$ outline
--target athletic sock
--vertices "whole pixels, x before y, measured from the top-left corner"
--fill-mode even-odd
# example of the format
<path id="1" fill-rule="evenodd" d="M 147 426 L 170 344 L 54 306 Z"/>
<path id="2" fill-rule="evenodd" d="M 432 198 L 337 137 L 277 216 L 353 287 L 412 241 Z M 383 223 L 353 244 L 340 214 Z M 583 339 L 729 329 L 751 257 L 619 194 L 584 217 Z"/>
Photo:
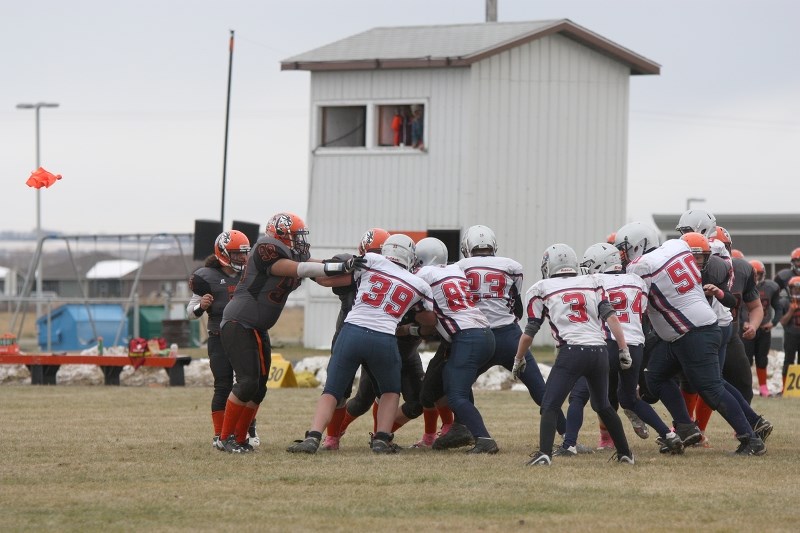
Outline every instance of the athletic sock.
<path id="1" fill-rule="evenodd" d="M 257 409 L 246 405 L 243 408 L 235 427 L 235 435 L 237 443 L 242 444 L 247 441 L 249 435 L 248 432 L 252 419 L 255 417 Z"/>
<path id="2" fill-rule="evenodd" d="M 758 382 L 760 386 L 766 386 L 767 380 L 767 370 L 766 368 L 762 368 L 756 367 L 756 371 Z"/>
<path id="3" fill-rule="evenodd" d="M 696 420 L 695 411 L 698 404 L 699 395 L 696 393 L 687 392 L 681 389 L 681 393 L 684 399 L 690 418 Z"/>
<path id="4" fill-rule="evenodd" d="M 345 407 L 345 412 L 343 418 L 341 422 L 338 436 L 341 437 L 345 432 L 347 428 L 352 422 L 358 418 L 357 416 L 353 416 Z"/>
<path id="5" fill-rule="evenodd" d="M 441 407 L 437 407 L 438 414 L 441 419 L 443 425 L 448 424 L 452 424 L 454 421 L 454 415 L 452 410 L 447 406 L 443 406 Z"/>
<path id="6" fill-rule="evenodd" d="M 700 430 L 705 433 L 708 423 L 713 411 L 705 402 L 702 398 L 699 398 L 696 405 L 695 410 L 696 417 L 695 415 L 696 422 Z"/>
<path id="7" fill-rule="evenodd" d="M 221 433 L 225 412 L 223 409 L 218 411 L 212 411 L 211 416 L 214 429 L 214 435 L 218 437 Z"/>
<path id="8" fill-rule="evenodd" d="M 234 403 L 229 399 L 226 403 L 226 407 L 220 437 L 221 440 L 226 440 L 229 436 L 235 432 L 236 426 L 242 412 L 245 406 L 241 404 Z"/>
<path id="9" fill-rule="evenodd" d="M 373 426 L 373 433 L 377 433 L 377 427 L 378 423 L 377 419 L 378 409 L 379 405 L 377 401 L 373 403 L 372 409 L 373 421 L 374 425 Z"/>
<path id="10" fill-rule="evenodd" d="M 439 416 L 437 408 L 424 408 L 423 411 L 424 429 L 424 433 L 429 434 L 435 434 L 437 430 L 438 424 L 438 418 Z"/>
<path id="11" fill-rule="evenodd" d="M 342 430 L 342 423 L 344 419 L 346 413 L 346 409 L 343 405 L 343 407 L 338 407 L 335 409 L 330 421 L 327 427 L 327 435 L 333 437 L 340 437 Z"/>

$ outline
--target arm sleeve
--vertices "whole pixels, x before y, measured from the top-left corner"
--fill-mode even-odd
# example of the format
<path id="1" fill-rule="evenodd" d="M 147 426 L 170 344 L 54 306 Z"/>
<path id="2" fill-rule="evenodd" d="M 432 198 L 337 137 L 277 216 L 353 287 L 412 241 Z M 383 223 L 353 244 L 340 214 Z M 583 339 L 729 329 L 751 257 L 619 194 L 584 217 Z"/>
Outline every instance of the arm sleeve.
<path id="1" fill-rule="evenodd" d="M 751 302 L 755 300 L 760 300 L 760 296 L 755 281 L 754 275 L 752 271 L 745 282 L 745 285 L 742 291 L 742 295 L 743 301 L 747 303 Z"/>
<path id="2" fill-rule="evenodd" d="M 529 320 L 525 328 L 524 333 L 529 336 L 533 338 L 537 334 L 541 327 L 541 322 L 534 320 Z"/>
<path id="3" fill-rule="evenodd" d="M 720 300 L 719 300 L 721 304 L 727 308 L 732 308 L 736 306 L 737 302 L 736 297 L 725 288 L 717 286 L 719 288 L 723 291 L 724 297 Z"/>
<path id="4" fill-rule="evenodd" d="M 614 309 L 608 300 L 602 300 L 598 306 L 598 312 L 601 319 L 605 321 L 609 316 L 615 313 Z"/>
<path id="5" fill-rule="evenodd" d="M 196 294 L 193 294 L 186 308 L 187 312 L 187 316 L 189 320 L 194 320 L 199 318 L 205 312 L 199 307 L 201 296 Z"/>
<path id="6" fill-rule="evenodd" d="M 518 292 L 514 294 L 513 313 L 516 317 L 518 321 L 523 317 L 523 306 L 520 294 Z"/>

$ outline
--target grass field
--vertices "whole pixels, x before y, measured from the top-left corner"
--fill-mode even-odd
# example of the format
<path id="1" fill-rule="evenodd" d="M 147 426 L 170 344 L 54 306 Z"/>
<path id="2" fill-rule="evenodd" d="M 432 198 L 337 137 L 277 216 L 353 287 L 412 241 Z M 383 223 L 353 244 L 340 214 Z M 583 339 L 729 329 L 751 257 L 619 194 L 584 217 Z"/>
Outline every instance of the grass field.
<path id="1" fill-rule="evenodd" d="M 800 400 L 755 398 L 754 406 L 776 425 L 765 457 L 731 457 L 728 453 L 736 447 L 730 430 L 715 414 L 708 431 L 714 449 L 689 449 L 684 456 L 659 456 L 652 440 L 637 439 L 624 421 L 637 459 L 634 467 L 608 462 L 608 451 L 559 461 L 549 468 L 522 466 L 538 436 L 538 417 L 527 394 L 508 391 L 476 391 L 476 401 L 502 451 L 496 456 L 467 456 L 459 451 L 406 450 L 398 456 L 373 456 L 367 446 L 371 420 L 360 418 L 350 428 L 339 451 L 299 457 L 285 452 L 284 448 L 307 429 L 319 391 L 308 389 L 271 389 L 258 418 L 263 445 L 256 453 L 244 456 L 227 455 L 210 448 L 209 388 L 174 388 L 11 385 L 0 387 L 4 449 L 0 465 L 0 522 L 4 531 L 95 531 L 99 530 L 220 531 L 248 530 L 257 531 L 433 531 L 627 531 L 796 531 L 796 514 L 792 505 L 797 484 Z M 398 431 L 396 441 L 407 447 L 422 433 L 421 419 Z M 581 441 L 593 445 L 597 437 L 594 414 L 588 413 Z"/>

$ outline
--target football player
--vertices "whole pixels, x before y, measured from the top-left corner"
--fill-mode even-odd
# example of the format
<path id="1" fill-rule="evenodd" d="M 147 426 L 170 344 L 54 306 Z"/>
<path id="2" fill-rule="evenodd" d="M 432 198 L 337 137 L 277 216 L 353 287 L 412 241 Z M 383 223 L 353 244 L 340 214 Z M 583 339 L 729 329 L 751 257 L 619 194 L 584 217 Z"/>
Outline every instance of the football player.
<path id="1" fill-rule="evenodd" d="M 754 338 L 744 340 L 745 351 L 750 365 L 755 361 L 757 379 L 759 384 L 759 392 L 761 397 L 769 397 L 770 395 L 767 384 L 767 375 L 768 355 L 771 344 L 771 330 L 779 321 L 781 317 L 780 296 L 780 289 L 777 283 L 772 280 L 766 279 L 766 272 L 764 264 L 757 260 L 751 260 L 750 264 L 755 274 L 756 288 L 759 293 L 759 298 L 763 313 L 763 320 L 757 328 Z"/>
<path id="2" fill-rule="evenodd" d="M 788 297 L 788 283 L 794 276 L 800 276 L 800 248 L 795 248 L 790 255 L 790 267 L 781 270 L 775 275 L 774 280 L 779 286 L 781 290 L 786 290 L 787 295 Z"/>
<path id="3" fill-rule="evenodd" d="M 707 404 L 719 412 L 735 431 L 740 444 L 737 455 L 762 455 L 767 451 L 761 435 L 767 437 L 773 426 L 760 416 L 755 430 L 745 416 L 740 405 L 726 388 L 722 379 L 719 364 L 719 353 L 721 334 L 716 315 L 706 299 L 700 272 L 688 243 L 680 239 L 670 240 L 659 246 L 658 232 L 652 226 L 639 222 L 633 222 L 617 230 L 615 246 L 620 250 L 626 272 L 640 275 L 648 289 L 648 301 L 647 316 L 660 339 L 651 352 L 646 374 L 649 391 L 665 405 L 674 419 L 676 432 L 682 438 L 684 446 L 699 442 L 702 435 L 689 416 L 686 405 L 673 378 L 682 371 Z"/>
<path id="4" fill-rule="evenodd" d="M 232 230 L 221 233 L 216 239 L 214 245 L 214 253 L 206 258 L 204 266 L 194 271 L 189 280 L 189 287 L 192 292 L 192 296 L 187 306 L 187 315 L 190 320 L 199 319 L 204 313 L 208 315 L 207 330 L 208 334 L 207 347 L 210 367 L 214 382 L 214 390 L 211 402 L 211 416 L 214 433 L 212 444 L 215 448 L 221 432 L 226 403 L 232 389 L 234 373 L 232 366 L 223 349 L 220 334 L 220 325 L 224 308 L 230 300 L 245 264 L 250 247 L 249 239 L 240 231 Z M 253 437 L 248 444 L 257 445 L 255 427 L 251 427 Z"/>
<path id="5" fill-rule="evenodd" d="M 309 262 L 309 244 L 306 238 L 309 232 L 305 222 L 295 214 L 283 212 L 275 215 L 268 222 L 265 235 L 259 238 L 253 246 L 232 299 L 225 307 L 220 325 L 222 345 L 235 374 L 236 381 L 227 400 L 220 436 L 217 445 L 218 449 L 231 453 L 243 453 L 251 451 L 245 444 L 247 430 L 255 416 L 258 407 L 265 397 L 268 372 L 271 365 L 271 349 L 268 331 L 278 320 L 290 293 L 299 287 L 301 278 L 339 275 L 354 270 L 357 264 L 356 257 L 344 262 Z"/>
<path id="6" fill-rule="evenodd" d="M 415 266 L 415 245 L 409 236 L 397 233 L 387 238 L 381 249 L 381 254 L 367 253 L 358 263 L 359 268 L 351 273 L 358 288 L 353 307 L 347 315 L 335 345 L 327 368 L 328 376 L 309 429 L 303 438 L 286 448 L 289 453 L 316 453 L 324 430 L 328 424 L 335 409 L 355 375 L 359 365 L 363 365 L 375 385 L 379 403 L 377 415 L 377 429 L 371 441 L 371 450 L 376 453 L 396 453 L 399 449 L 393 442 L 392 428 L 399 405 L 399 394 L 401 387 L 401 361 L 395 332 L 402 317 L 416 304 L 420 304 L 415 319 L 421 326 L 434 326 L 437 319 L 432 310 L 431 289 L 426 283 L 409 271 Z M 352 283 L 350 276 L 339 276 L 329 281 L 331 285 L 343 286 Z"/>
<path id="7" fill-rule="evenodd" d="M 495 340 L 495 350 L 492 359 L 481 369 L 481 373 L 498 364 L 510 371 L 514 364 L 514 358 L 522 331 L 518 323 L 523 313 L 521 290 L 523 278 L 523 266 L 513 259 L 497 256 L 498 248 L 494 232 L 488 227 L 481 225 L 474 225 L 467 230 L 461 244 L 461 251 L 464 258 L 456 263 L 463 271 L 469 283 L 471 295 L 477 307 L 489 321 Z M 519 379 L 527 388 L 530 395 L 536 404 L 541 406 L 545 389 L 545 382 L 537 363 L 532 354 L 527 353 L 525 371 L 520 374 Z M 563 435 L 566 428 L 566 420 L 559 407 L 557 425 L 558 433 Z"/>
<path id="8" fill-rule="evenodd" d="M 627 441 L 621 421 L 608 400 L 609 357 L 602 321 L 606 321 L 619 346 L 618 356 L 621 368 L 627 370 L 632 366 L 632 360 L 627 347 L 625 334 L 600 282 L 595 275 L 579 275 L 580 269 L 576 254 L 568 245 L 558 243 L 548 247 L 544 253 L 541 268 L 543 279 L 535 283 L 526 294 L 528 322 L 524 332 L 520 337 L 512 369 L 515 378 L 523 374 L 527 363 L 527 354 L 534 337 L 547 317 L 549 321 L 552 334 L 558 345 L 558 354 L 549 376 L 541 408 L 539 449 L 531 455 L 527 465 L 550 465 L 558 415 L 561 406 L 578 379 L 583 376 L 587 379 L 592 408 L 600 417 L 611 435 L 616 447 L 615 459 L 620 463 L 633 464 L 634 458 Z"/>
<path id="9" fill-rule="evenodd" d="M 795 363 L 800 353 L 800 276 L 794 276 L 786 283 L 786 287 L 789 297 L 784 299 L 782 309 L 786 311 L 781 316 L 780 322 L 784 329 L 784 347 L 785 355 L 783 368 L 782 372 L 784 384 L 784 389 L 789 366 Z"/>
<path id="10" fill-rule="evenodd" d="M 460 422 L 464 424 L 475 439 L 475 446 L 466 452 L 472 454 L 494 454 L 500 450 L 488 431 L 480 413 L 471 400 L 472 386 L 479 374 L 479 370 L 492 358 L 495 348 L 495 338 L 485 317 L 474 304 L 464 272 L 457 265 L 447 265 L 447 248 L 440 240 L 430 237 L 421 240 L 417 245 L 418 269 L 415 274 L 429 284 L 433 294 L 433 307 L 438 320 L 436 328 L 443 339 L 450 344 L 448 360 L 443 369 L 443 382 L 448 404 Z M 407 333 L 425 334 L 433 332 L 407 325 L 399 327 L 398 336 Z"/>

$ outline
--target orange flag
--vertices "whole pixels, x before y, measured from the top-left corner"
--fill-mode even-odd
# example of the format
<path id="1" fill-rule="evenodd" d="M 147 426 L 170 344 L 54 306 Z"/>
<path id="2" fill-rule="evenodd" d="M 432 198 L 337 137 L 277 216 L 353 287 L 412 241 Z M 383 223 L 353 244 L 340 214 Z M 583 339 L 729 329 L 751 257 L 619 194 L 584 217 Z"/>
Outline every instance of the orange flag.
<path id="1" fill-rule="evenodd" d="M 54 184 L 57 181 L 62 179 L 61 175 L 53 174 L 40 166 L 36 171 L 33 172 L 26 182 L 29 187 L 40 189 L 43 187 L 48 188 Z"/>

